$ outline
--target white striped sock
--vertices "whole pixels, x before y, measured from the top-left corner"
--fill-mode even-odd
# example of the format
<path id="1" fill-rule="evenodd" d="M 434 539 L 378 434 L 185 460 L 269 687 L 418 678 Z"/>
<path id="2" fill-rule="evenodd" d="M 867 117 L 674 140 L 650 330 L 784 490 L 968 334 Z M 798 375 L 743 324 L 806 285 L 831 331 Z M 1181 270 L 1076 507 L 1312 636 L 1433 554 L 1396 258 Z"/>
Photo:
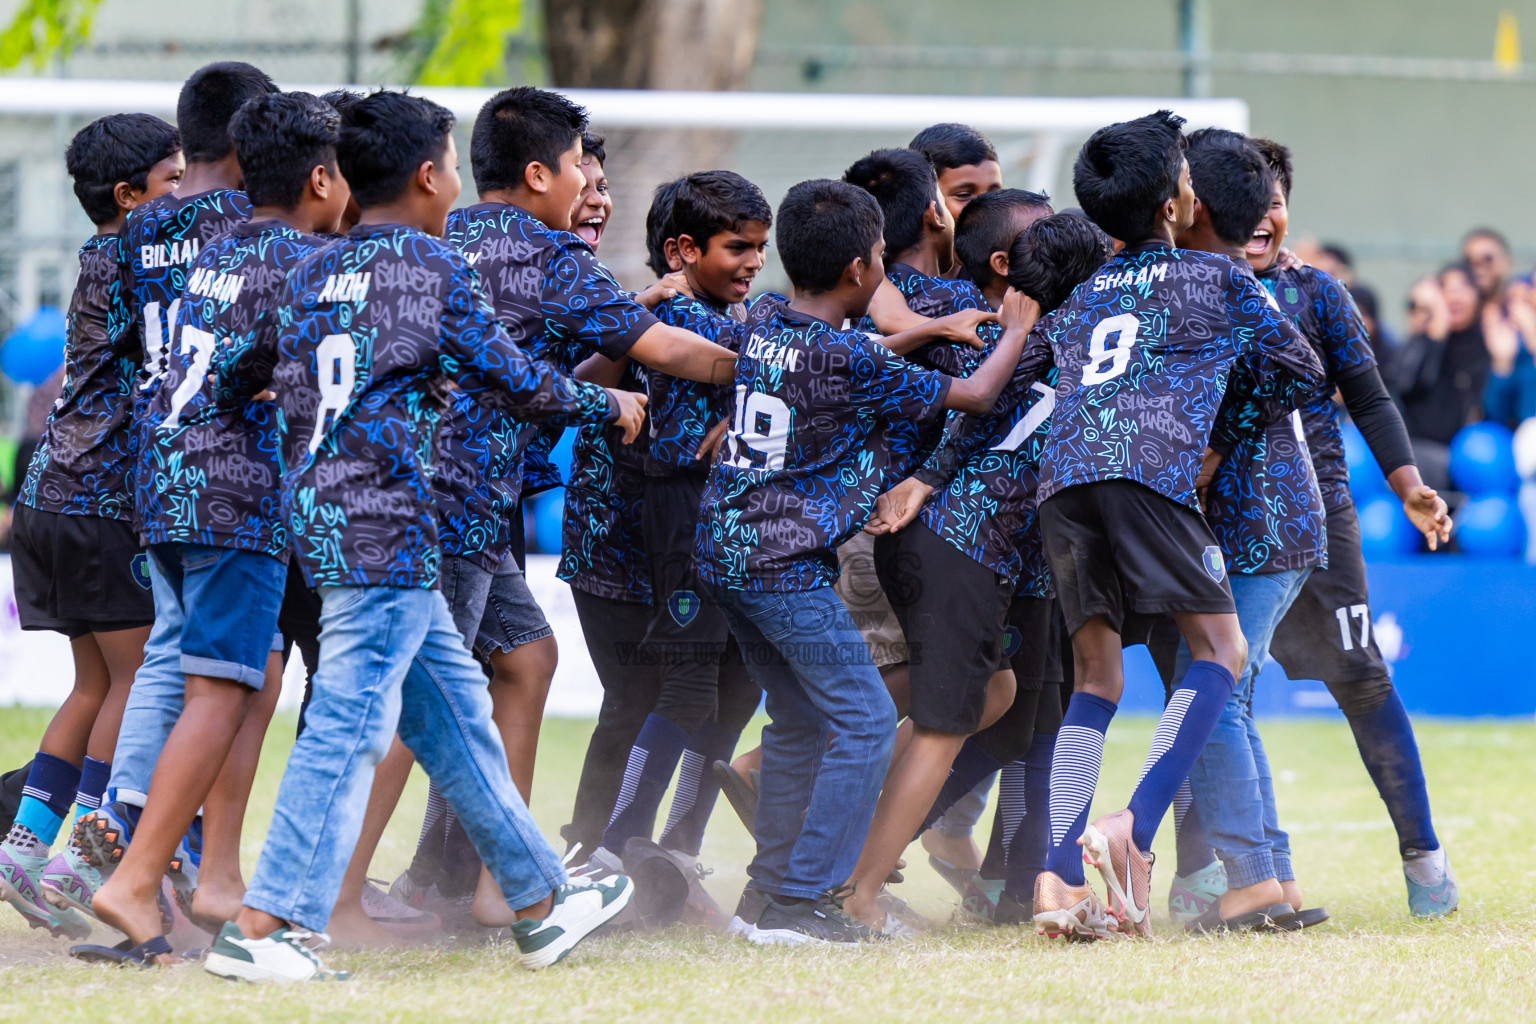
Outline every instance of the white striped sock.
<path id="1" fill-rule="evenodd" d="M 1014 761 L 1003 768 L 999 785 L 999 806 L 1002 815 L 1004 862 L 1007 865 L 1007 853 L 1017 829 L 1026 812 L 1025 783 L 1026 768 L 1022 761 Z"/>
<path id="2" fill-rule="evenodd" d="M 693 809 L 696 804 L 704 766 L 705 755 L 701 752 L 692 750 L 684 750 L 681 760 L 676 792 L 662 834 L 667 835 Z"/>
<path id="3" fill-rule="evenodd" d="M 1192 791 L 1189 780 L 1186 778 L 1180 787 L 1175 797 L 1174 804 L 1175 826 L 1176 832 L 1182 832 L 1185 817 L 1192 803 Z"/>
<path id="4" fill-rule="evenodd" d="M 1063 725 L 1059 731 L 1052 758 L 1049 808 L 1052 845 L 1059 846 L 1066 840 L 1068 831 L 1090 805 L 1096 786 L 1103 754 L 1104 734 L 1095 729 L 1072 725 Z"/>
<path id="5" fill-rule="evenodd" d="M 1197 695 L 1195 689 L 1179 688 L 1174 691 L 1168 702 L 1156 728 L 1150 749 L 1138 780 L 1138 786 L 1157 761 L 1172 748 L 1191 704 Z"/>
<path id="6" fill-rule="evenodd" d="M 638 786 L 648 755 L 648 751 L 635 745 L 630 751 L 619 793 L 608 823 L 609 827 L 632 802 L 636 794 Z"/>

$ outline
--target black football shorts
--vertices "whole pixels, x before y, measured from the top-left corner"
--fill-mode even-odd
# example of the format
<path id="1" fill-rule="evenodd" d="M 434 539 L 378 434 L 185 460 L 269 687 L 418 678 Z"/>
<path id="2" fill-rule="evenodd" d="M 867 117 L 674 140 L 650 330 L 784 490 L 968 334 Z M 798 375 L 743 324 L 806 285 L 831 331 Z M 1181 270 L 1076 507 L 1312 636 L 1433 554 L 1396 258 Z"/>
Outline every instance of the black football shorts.
<path id="1" fill-rule="evenodd" d="M 96 516 L 53 513 L 18 504 L 14 510 L 11 559 L 18 616 L 23 629 L 56 631 L 74 639 L 91 632 L 108 632 L 151 625 L 155 619 L 148 557 L 128 522 Z"/>

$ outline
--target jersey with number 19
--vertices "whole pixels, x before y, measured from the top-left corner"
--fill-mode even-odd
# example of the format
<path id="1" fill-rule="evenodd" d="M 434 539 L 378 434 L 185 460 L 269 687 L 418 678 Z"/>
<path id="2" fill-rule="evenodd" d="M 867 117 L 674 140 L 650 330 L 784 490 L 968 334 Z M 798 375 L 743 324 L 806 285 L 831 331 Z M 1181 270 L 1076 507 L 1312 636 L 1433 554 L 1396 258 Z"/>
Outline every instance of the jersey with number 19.
<path id="1" fill-rule="evenodd" d="M 770 592 L 801 591 L 831 584 L 838 576 L 835 548 L 865 524 L 897 461 L 907 457 L 889 446 L 890 424 L 905 421 L 929 422 L 941 416 L 951 377 L 913 365 L 856 331 L 844 331 L 794 310 L 786 301 L 759 300 L 752 308 L 736 366 L 734 418 L 713 466 L 702 501 L 696 539 L 699 577 L 721 589 Z"/>
<path id="2" fill-rule="evenodd" d="M 142 529 L 148 543 L 184 542 L 252 551 L 287 560 L 287 535 L 281 523 L 278 485 L 280 474 L 278 408 L 273 402 L 248 400 L 243 396 L 222 394 L 206 380 L 220 365 L 241 358 L 262 333 L 276 329 L 275 305 L 287 270 L 330 240 L 296 231 L 276 219 L 238 223 L 229 233 L 204 246 L 192 266 L 181 300 L 163 383 L 149 401 L 148 442 L 137 490 Z"/>
<path id="3" fill-rule="evenodd" d="M 577 423 L 612 418 L 615 412 L 604 388 L 570 380 L 519 349 L 497 322 L 477 276 L 457 250 L 416 229 L 398 225 L 364 224 L 298 263 L 285 280 L 277 306 L 278 330 L 261 335 L 246 357 L 227 371 L 236 394 L 250 395 L 271 380 L 284 417 L 282 510 L 301 566 L 312 585 L 435 587 L 441 554 L 432 484 L 438 430 L 453 385 L 485 406 L 529 422 L 559 417 Z"/>
<path id="4" fill-rule="evenodd" d="M 1195 482 L 1212 435 L 1233 442 L 1254 435 L 1311 395 L 1324 374 L 1312 347 L 1274 303 L 1243 260 L 1155 243 L 1141 243 L 1125 248 L 1075 289 L 1048 332 L 1030 337 L 1021 363 L 1026 369 L 1057 365 L 1056 402 L 1041 460 L 1039 502 L 1078 484 L 1114 479 L 1132 480 L 1198 512 Z"/>

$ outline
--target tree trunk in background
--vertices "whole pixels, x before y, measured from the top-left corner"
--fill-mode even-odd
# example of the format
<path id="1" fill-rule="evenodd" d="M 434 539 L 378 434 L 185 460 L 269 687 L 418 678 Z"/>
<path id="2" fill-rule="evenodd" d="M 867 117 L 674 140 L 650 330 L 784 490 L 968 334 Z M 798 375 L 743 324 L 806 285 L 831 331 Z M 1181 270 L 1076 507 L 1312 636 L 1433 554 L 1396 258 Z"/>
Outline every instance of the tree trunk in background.
<path id="1" fill-rule="evenodd" d="M 700 90 L 738 89 L 745 85 L 753 65 L 763 0 L 543 0 L 546 47 L 553 84 L 559 87 Z M 606 138 L 610 187 L 615 210 L 602 244 L 601 258 L 630 288 L 642 288 L 652 277 L 644 265 L 644 219 L 655 186 L 681 173 L 727 166 L 735 143 L 734 132 L 666 129 L 608 131 L 600 122 L 592 127 Z"/>

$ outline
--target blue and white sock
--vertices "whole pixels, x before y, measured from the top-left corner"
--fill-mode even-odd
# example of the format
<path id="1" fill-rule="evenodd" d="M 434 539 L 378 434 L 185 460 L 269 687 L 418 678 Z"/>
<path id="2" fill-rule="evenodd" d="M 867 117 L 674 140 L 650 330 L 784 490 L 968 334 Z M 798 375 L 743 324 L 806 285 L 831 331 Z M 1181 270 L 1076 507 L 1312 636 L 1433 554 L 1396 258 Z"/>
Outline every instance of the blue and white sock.
<path id="1" fill-rule="evenodd" d="M 111 764 L 86 756 L 83 761 L 75 799 L 76 809 L 74 817 L 78 818 L 100 807 L 111 773 Z"/>
<path id="2" fill-rule="evenodd" d="M 1018 760 L 1007 765 L 1002 769 L 999 785 L 999 808 L 1005 868 L 1007 865 L 1013 839 L 1027 811 L 1026 769 L 1023 760 Z"/>
<path id="3" fill-rule="evenodd" d="M 689 736 L 681 727 L 662 716 L 653 713 L 648 716 L 631 749 L 617 800 L 602 840 L 603 847 L 615 854 L 621 854 L 626 841 L 635 836 L 651 836 L 656 814 Z"/>
<path id="4" fill-rule="evenodd" d="M 1400 852 L 1406 855 L 1409 850 L 1434 851 L 1440 846 L 1434 829 L 1424 773 L 1412 726 L 1398 691 L 1393 687 L 1382 705 L 1367 714 L 1347 717 L 1363 761 L 1386 806 L 1399 838 Z"/>
<path id="5" fill-rule="evenodd" d="M 1051 764 L 1056 738 L 1056 733 L 1037 734 L 1029 750 L 1022 759 L 1024 792 L 1024 815 L 1014 831 L 1007 853 L 1007 895 L 1019 902 L 1032 899 L 1036 877 L 1044 868 L 1050 844 L 1049 808 Z"/>
<path id="6" fill-rule="evenodd" d="M 1186 779 L 1177 792 L 1173 806 L 1175 820 L 1177 852 L 1176 875 L 1186 878 L 1211 865 L 1215 860 L 1215 854 L 1209 844 L 1204 826 L 1198 810 L 1195 806 L 1189 781 Z"/>
<path id="7" fill-rule="evenodd" d="M 1070 885 L 1083 885 L 1085 881 L 1081 852 L 1077 842 L 1086 827 L 1088 812 L 1097 783 L 1101 763 L 1105 733 L 1117 707 L 1115 703 L 1084 692 L 1075 692 L 1071 697 L 1056 738 L 1051 760 L 1049 805 L 1050 847 L 1045 867 Z"/>
<path id="8" fill-rule="evenodd" d="M 7 843 L 25 853 L 36 856 L 47 852 L 56 838 L 71 805 L 80 781 L 82 769 L 56 756 L 39 751 L 33 760 Z"/>
<path id="9" fill-rule="evenodd" d="M 697 857 L 700 851 L 704 830 L 720 792 L 712 767 L 715 761 L 730 761 L 740 737 L 739 733 L 729 731 L 711 720 L 703 723 L 689 739 L 682 753 L 674 798 L 659 843 L 668 850 Z"/>
<path id="10" fill-rule="evenodd" d="M 1134 817 L 1131 837 L 1140 850 L 1149 851 L 1158 827 L 1193 765 L 1203 751 L 1226 703 L 1236 687 L 1235 677 L 1223 666 L 1211 661 L 1194 661 L 1179 685 L 1171 694 L 1157 727 L 1140 779 L 1128 805 Z"/>

